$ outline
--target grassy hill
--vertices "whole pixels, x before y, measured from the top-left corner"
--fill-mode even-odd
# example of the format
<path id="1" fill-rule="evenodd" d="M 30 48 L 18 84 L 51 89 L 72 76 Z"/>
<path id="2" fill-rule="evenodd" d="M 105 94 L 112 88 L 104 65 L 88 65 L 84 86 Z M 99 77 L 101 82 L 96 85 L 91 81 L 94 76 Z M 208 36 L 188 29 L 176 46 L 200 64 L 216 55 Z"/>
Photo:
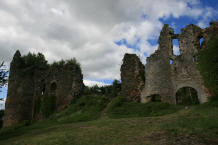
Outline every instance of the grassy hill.
<path id="1" fill-rule="evenodd" d="M 63 111 L 55 113 L 46 120 L 39 122 L 25 122 L 21 124 L 0 130 L 0 144 L 3 145 L 147 145 L 155 145 L 164 144 L 169 145 L 173 144 L 180 145 L 186 144 L 207 145 L 209 144 L 214 145 L 218 144 L 218 101 L 209 102 L 201 105 L 191 106 L 188 107 L 165 104 L 160 102 L 153 102 L 146 104 L 142 104 L 124 101 L 126 100 L 122 98 L 116 98 L 111 101 L 103 96 L 96 95 L 92 96 L 83 96 Z"/>

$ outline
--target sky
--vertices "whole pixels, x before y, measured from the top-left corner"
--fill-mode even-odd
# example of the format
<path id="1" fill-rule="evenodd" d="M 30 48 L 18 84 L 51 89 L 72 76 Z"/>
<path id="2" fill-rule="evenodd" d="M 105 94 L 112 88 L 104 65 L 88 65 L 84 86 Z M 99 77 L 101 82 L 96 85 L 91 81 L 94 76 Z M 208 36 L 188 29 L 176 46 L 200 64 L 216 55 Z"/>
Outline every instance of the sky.
<path id="1" fill-rule="evenodd" d="M 0 61 L 4 61 L 9 65 L 16 50 L 20 50 L 22 55 L 32 52 L 36 53 L 39 52 L 43 53 L 49 62 L 57 61 L 63 59 L 69 59 L 75 57 L 81 65 L 85 84 L 90 86 L 95 84 L 102 85 L 110 84 L 115 79 L 120 79 L 120 67 L 122 63 L 122 59 L 125 53 L 136 53 L 144 64 L 146 63 L 146 58 L 157 49 L 157 40 L 163 24 L 167 23 L 175 29 L 175 33 L 180 33 L 180 29 L 191 23 L 195 24 L 203 28 L 207 27 L 210 21 L 217 21 L 218 15 L 218 0 L 69 0 L 10 0 L 0 0 Z M 175 54 L 179 54 L 179 47 L 175 41 L 174 49 Z M 7 94 L 7 89 L 3 89 L 4 93 L 0 93 L 0 98 Z"/>

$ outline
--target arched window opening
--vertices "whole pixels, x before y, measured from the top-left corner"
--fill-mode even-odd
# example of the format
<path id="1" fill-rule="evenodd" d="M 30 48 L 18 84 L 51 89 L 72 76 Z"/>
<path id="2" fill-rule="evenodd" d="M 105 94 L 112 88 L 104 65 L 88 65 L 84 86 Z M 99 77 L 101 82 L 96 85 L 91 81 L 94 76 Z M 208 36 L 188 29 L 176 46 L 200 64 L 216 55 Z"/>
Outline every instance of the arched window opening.
<path id="1" fill-rule="evenodd" d="M 180 88 L 176 93 L 176 104 L 187 105 L 194 105 L 199 104 L 198 96 L 197 92 L 194 88 L 188 87 L 182 87 L 184 88 Z"/>
<path id="2" fill-rule="evenodd" d="M 153 102 L 161 102 L 161 96 L 158 94 L 154 94 L 149 96 L 148 95 L 149 100 Z"/>
<path id="3" fill-rule="evenodd" d="M 52 91 L 55 91 L 57 88 L 57 86 L 55 82 L 53 82 L 50 87 L 51 92 Z"/>
<path id="4" fill-rule="evenodd" d="M 171 58 L 169 62 L 171 64 L 173 64 L 173 60 Z"/>
<path id="5" fill-rule="evenodd" d="M 196 62 L 196 56 L 193 56 L 192 61 L 195 62 Z"/>
<path id="6" fill-rule="evenodd" d="M 180 52 L 179 43 L 178 39 L 173 39 L 173 54 L 176 55 L 180 55 Z"/>

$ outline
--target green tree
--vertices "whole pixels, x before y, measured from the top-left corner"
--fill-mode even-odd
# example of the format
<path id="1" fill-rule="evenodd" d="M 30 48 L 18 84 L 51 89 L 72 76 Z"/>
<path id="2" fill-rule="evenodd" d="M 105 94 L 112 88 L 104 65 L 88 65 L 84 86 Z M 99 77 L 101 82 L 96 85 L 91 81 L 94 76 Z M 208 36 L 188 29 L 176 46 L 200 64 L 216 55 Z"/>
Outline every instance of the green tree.
<path id="1" fill-rule="evenodd" d="M 204 79 L 205 85 L 211 90 L 214 95 L 218 96 L 218 36 L 214 36 L 208 41 L 207 45 L 207 49 L 205 49 L 199 52 L 197 56 L 198 67 L 200 72 Z"/>
<path id="2" fill-rule="evenodd" d="M 4 62 L 3 61 L 0 65 L 0 88 L 6 84 L 7 84 L 8 79 L 8 75 L 9 73 L 5 65 L 4 66 Z"/>

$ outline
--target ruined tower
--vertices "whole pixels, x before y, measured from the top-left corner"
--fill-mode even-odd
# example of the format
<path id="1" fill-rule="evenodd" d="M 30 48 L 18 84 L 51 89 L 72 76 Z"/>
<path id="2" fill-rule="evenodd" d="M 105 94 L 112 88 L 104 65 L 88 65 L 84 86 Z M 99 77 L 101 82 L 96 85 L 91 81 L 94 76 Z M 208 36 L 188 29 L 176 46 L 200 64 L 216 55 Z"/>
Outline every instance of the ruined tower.
<path id="1" fill-rule="evenodd" d="M 122 80 L 121 88 L 121 92 L 122 96 L 127 97 L 128 100 L 133 101 L 140 102 L 140 96 L 141 90 L 144 85 L 144 66 L 139 59 L 136 54 L 125 54 L 124 58 L 123 59 L 123 63 L 121 67 L 121 82 Z"/>
<path id="2" fill-rule="evenodd" d="M 22 62 L 21 55 L 19 51 L 17 51 L 14 56 L 10 66 L 10 71 L 8 87 L 8 93 L 6 101 L 5 113 L 4 118 L 4 126 L 10 126 L 18 123 L 21 121 L 26 120 L 30 120 L 32 117 L 33 96 L 34 92 L 34 81 L 32 77 L 32 70 L 30 69 L 22 69 Z"/>
<path id="3" fill-rule="evenodd" d="M 49 65 L 45 68 L 41 69 L 32 65 L 25 65 L 22 57 L 19 51 L 17 51 L 14 56 L 10 66 L 10 72 L 8 86 L 8 94 L 6 102 L 5 112 L 4 119 L 4 127 L 13 125 L 21 122 L 25 120 L 36 120 L 41 119 L 53 111 L 57 111 L 64 108 L 70 104 L 72 100 L 79 96 L 82 91 L 84 85 L 83 82 L 83 76 L 80 67 L 75 63 L 75 59 L 67 62 L 54 63 L 53 65 Z"/>
<path id="4" fill-rule="evenodd" d="M 181 88 L 185 87 L 189 87 L 194 88 L 197 92 L 200 103 L 205 103 L 210 95 L 208 88 L 205 87 L 202 76 L 201 77 L 200 73 L 197 68 L 196 56 L 197 52 L 201 49 L 206 49 L 207 42 L 213 35 L 217 35 L 218 29 L 218 22 L 213 22 L 208 28 L 202 29 L 192 24 L 189 25 L 182 30 L 181 34 L 174 34 L 173 29 L 166 25 L 165 24 L 160 34 L 159 41 L 158 40 L 159 45 L 158 49 L 151 56 L 147 58 L 147 62 L 145 68 L 145 86 L 141 94 L 141 102 L 143 103 L 148 102 L 152 100 L 159 100 L 165 102 L 172 103 L 176 104 L 176 92 Z M 178 55 L 173 55 L 173 47 L 172 40 L 177 38 L 179 42 L 180 54 Z M 200 38 L 205 38 L 201 46 L 200 44 Z"/>

